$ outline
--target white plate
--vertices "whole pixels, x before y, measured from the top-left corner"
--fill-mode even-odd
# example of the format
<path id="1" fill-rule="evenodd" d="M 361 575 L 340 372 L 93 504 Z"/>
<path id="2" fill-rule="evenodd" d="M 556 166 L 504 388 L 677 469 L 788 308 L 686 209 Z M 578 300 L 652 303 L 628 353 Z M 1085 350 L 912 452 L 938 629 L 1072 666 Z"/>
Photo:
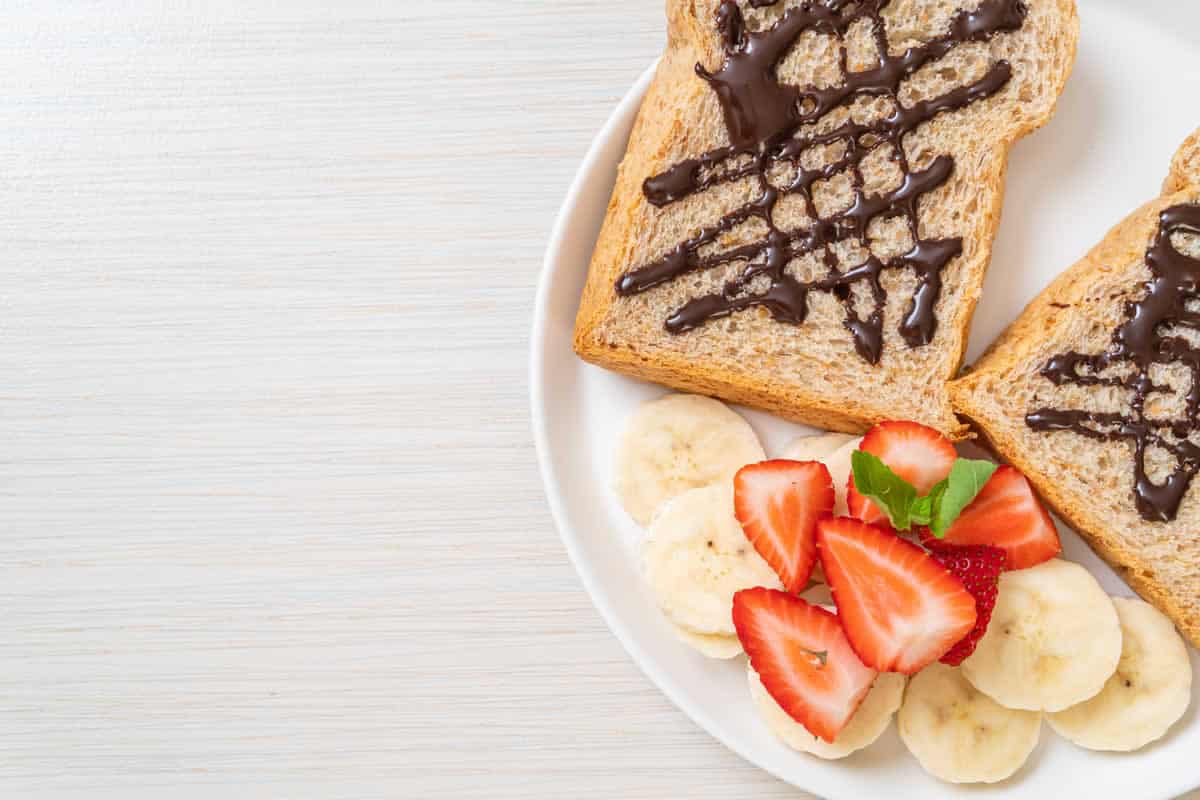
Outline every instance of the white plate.
<path id="1" fill-rule="evenodd" d="M 534 430 L 548 498 L 566 548 L 602 616 L 647 675 L 689 716 L 735 752 L 793 785 L 833 799 L 872 796 L 950 797 L 964 795 L 1112 798 L 1173 797 L 1200 785 L 1200 724 L 1196 702 L 1166 740 L 1135 755 L 1106 755 L 1076 749 L 1044 726 L 1041 744 L 1021 773 L 1000 786 L 967 790 L 943 784 L 927 776 L 905 751 L 893 729 L 874 746 L 842 762 L 827 763 L 793 752 L 777 741 L 759 721 L 748 697 L 743 663 L 713 662 L 694 654 L 672 636 L 640 578 L 635 548 L 641 532 L 616 503 L 608 485 L 614 437 L 626 415 L 640 402 L 663 393 L 661 388 L 631 381 L 583 364 L 571 352 L 571 336 L 581 288 L 637 107 L 652 74 L 647 71 L 616 110 L 587 155 L 564 204 L 549 247 L 539 290 L 532 342 L 531 383 Z M 1081 0 L 1082 31 L 1078 64 L 1051 125 L 1016 147 L 1012 155 L 1005 212 L 983 298 L 973 327 L 972 358 L 1060 271 L 1075 261 L 1130 210 L 1157 195 L 1173 151 L 1200 122 L 1200 71 L 1196 57 L 1200 34 L 1200 7 L 1184 0 Z M 1066 556 L 1087 565 L 1113 594 L 1130 594 L 1128 588 L 1071 533 L 1064 532 Z M 746 412 L 772 453 L 803 429 L 760 413 Z"/>

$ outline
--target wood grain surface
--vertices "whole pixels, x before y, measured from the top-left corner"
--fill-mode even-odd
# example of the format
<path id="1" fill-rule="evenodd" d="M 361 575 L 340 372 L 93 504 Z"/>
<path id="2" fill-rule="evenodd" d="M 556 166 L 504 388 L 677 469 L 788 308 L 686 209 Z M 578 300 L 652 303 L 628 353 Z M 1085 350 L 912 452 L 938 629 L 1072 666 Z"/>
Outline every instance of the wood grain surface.
<path id="1" fill-rule="evenodd" d="M 795 792 L 741 761 L 687 720 L 644 678 L 600 620 L 567 561 L 545 506 L 531 443 L 527 397 L 527 338 L 540 259 L 557 208 L 594 131 L 663 44 L 662 4 L 645 0 L 475 0 L 456 4 L 364 1 L 32 2 L 7 3 L 0 33 L 0 211 L 0 535 L 0 797 L 26 797 L 241 797 L 604 798 L 797 797 Z"/>
<path id="2" fill-rule="evenodd" d="M 553 530 L 536 470 L 527 407 L 527 338 L 541 254 L 557 207 L 594 131 L 663 43 L 662 3 L 645 0 L 472 0 L 451 4 L 397 0 L 207 0 L 203 2 L 13 0 L 0 27 L 0 235 L 0 619 L 0 798 L 167 798 L 793 798 L 804 796 L 741 761 L 686 719 L 643 677 L 593 610 Z"/>

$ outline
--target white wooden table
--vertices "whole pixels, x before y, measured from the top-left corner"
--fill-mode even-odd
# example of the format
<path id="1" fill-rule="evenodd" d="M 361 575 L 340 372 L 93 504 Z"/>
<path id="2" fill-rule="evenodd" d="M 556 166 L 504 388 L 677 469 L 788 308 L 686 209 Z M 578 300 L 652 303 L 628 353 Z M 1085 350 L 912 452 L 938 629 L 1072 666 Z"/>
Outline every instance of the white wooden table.
<path id="1" fill-rule="evenodd" d="M 534 798 L 795 797 L 796 793 L 740 761 L 678 713 L 638 671 L 592 609 L 552 528 L 535 467 L 528 419 L 526 353 L 535 283 L 552 218 L 593 132 L 662 44 L 661 3 L 642 0 L 337 1 L 73 2 L 7 2 L 0 38 L 0 516 L 0 797 L 311 797 Z"/>
<path id="2" fill-rule="evenodd" d="M 553 531 L 536 472 L 527 416 L 527 332 L 542 249 L 557 206 L 594 130 L 663 43 L 661 3 L 641 0 L 469 0 L 452 4 L 404 0 L 210 0 L 190 2 L 7 2 L 0 44 L 0 502 L 0 797 L 492 798 L 795 798 L 799 794 L 739 760 L 677 712 L 639 672 L 593 611 Z"/>

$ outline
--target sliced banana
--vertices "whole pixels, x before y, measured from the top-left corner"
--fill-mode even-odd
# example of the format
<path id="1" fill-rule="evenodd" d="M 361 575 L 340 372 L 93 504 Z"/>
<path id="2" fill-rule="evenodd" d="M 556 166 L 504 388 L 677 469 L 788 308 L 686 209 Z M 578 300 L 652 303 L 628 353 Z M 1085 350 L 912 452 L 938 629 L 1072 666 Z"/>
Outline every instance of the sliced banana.
<path id="1" fill-rule="evenodd" d="M 829 760 L 844 758 L 874 743 L 888 727 L 894 714 L 901 704 L 906 680 L 904 676 L 893 673 L 881 673 L 846 727 L 838 734 L 833 743 L 829 743 L 814 735 L 784 711 L 765 689 L 756 671 L 748 664 L 748 678 L 753 701 L 762 718 L 773 733 L 786 744 L 796 750 Z"/>
<path id="2" fill-rule="evenodd" d="M 847 497 L 847 487 L 851 472 L 851 456 L 859 447 L 862 441 L 862 437 L 856 437 L 844 444 L 823 460 L 832 477 L 836 495 L 834 514 L 842 516 L 848 514 Z"/>
<path id="3" fill-rule="evenodd" d="M 1041 713 L 1007 709 L 973 687 L 958 669 L 935 662 L 910 679 L 898 717 L 898 728 L 901 739 L 927 772 L 942 780 L 953 783 L 994 783 L 1008 778 L 1021 768 L 1037 745 L 1040 733 Z"/>
<path id="4" fill-rule="evenodd" d="M 754 431 L 743 418 L 718 401 L 697 395 L 674 394 L 643 404 L 628 421 L 619 441 L 615 463 L 614 487 L 628 513 L 641 525 L 648 525 L 664 503 L 688 490 L 718 483 L 728 483 L 741 467 L 764 460 L 765 453 Z"/>
<path id="5" fill-rule="evenodd" d="M 847 444 L 859 438 L 852 435 L 839 433 L 821 433 L 798 438 L 791 443 L 783 453 L 782 458 L 797 461 L 824 461 L 835 452 Z"/>
<path id="6" fill-rule="evenodd" d="M 998 596 L 988 629 L 975 651 L 962 665 L 963 674 L 974 686 L 1005 707 L 1016 709 L 1060 711 L 1097 695 L 1116 670 L 1122 647 L 1121 628 L 1112 601 L 1085 567 L 1056 558 L 1031 569 L 1004 573 L 1000 579 Z"/>
<path id="7" fill-rule="evenodd" d="M 722 484 L 688 491 L 670 501 L 655 519 L 642 546 L 646 576 L 660 606 L 675 624 L 693 633 L 730 636 L 736 635 L 732 620 L 732 596 L 742 589 L 760 586 L 782 590 L 782 585 L 775 573 L 747 539 L 733 513 L 732 487 Z"/>
<path id="8" fill-rule="evenodd" d="M 740 641 L 736 636 L 705 634 L 694 633 L 688 630 L 668 621 L 678 639 L 691 647 L 706 657 L 719 660 L 731 660 L 741 655 L 744 651 Z"/>
<path id="9" fill-rule="evenodd" d="M 824 459 L 824 464 L 829 470 L 829 475 L 833 477 L 833 487 L 838 497 L 835 502 L 833 508 L 834 515 L 845 516 L 850 512 L 850 508 L 846 504 L 846 487 L 850 480 L 850 458 L 853 452 L 857 450 L 859 445 L 863 443 L 863 439 L 860 437 L 856 439 L 852 439 Z"/>
<path id="10" fill-rule="evenodd" d="M 1183 716 L 1191 700 L 1192 669 L 1186 646 L 1170 620 L 1151 605 L 1137 599 L 1113 598 L 1123 637 L 1120 663 L 1099 694 L 1080 704 L 1047 717 L 1051 727 L 1065 738 L 1087 749 L 1124 752 L 1136 750 L 1162 737 Z"/>
<path id="11" fill-rule="evenodd" d="M 831 433 L 815 436 L 801 438 L 791 445 L 785 457 L 795 460 L 819 460 L 825 464 L 831 475 L 835 491 L 834 515 L 844 515 L 848 513 L 847 498 L 847 487 L 851 471 L 851 454 L 859 448 L 863 438 L 847 434 Z M 825 584 L 826 579 L 819 560 L 814 566 L 810 581 L 815 584 Z M 823 455 L 817 455 L 822 449 L 826 451 Z"/>

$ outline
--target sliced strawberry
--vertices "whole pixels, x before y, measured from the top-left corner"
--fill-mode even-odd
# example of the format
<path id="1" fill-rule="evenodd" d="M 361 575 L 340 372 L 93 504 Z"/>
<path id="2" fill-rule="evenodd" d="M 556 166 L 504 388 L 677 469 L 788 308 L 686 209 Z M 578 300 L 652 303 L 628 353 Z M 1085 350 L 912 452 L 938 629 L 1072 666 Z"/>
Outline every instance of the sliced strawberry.
<path id="1" fill-rule="evenodd" d="M 962 584 L 923 549 L 889 532 L 854 519 L 825 517 L 817 523 L 818 554 L 848 638 L 863 663 L 880 671 L 913 674 L 942 657 L 974 628 L 977 620 L 975 600 Z"/>
<path id="2" fill-rule="evenodd" d="M 859 449 L 877 456 L 899 476 L 914 486 L 919 494 L 924 495 L 937 483 L 948 476 L 958 455 L 953 445 L 941 432 L 914 422 L 883 422 L 871 429 L 863 439 Z M 856 492 L 852 474 L 848 482 L 847 501 L 850 516 L 890 529 L 889 517 L 871 501 Z"/>
<path id="3" fill-rule="evenodd" d="M 830 743 L 849 721 L 871 688 L 878 673 L 863 664 L 851 647 L 837 617 L 829 612 L 785 592 L 759 587 L 737 592 L 733 602 L 733 620 L 738 636 L 766 690 L 789 715 L 816 736 Z"/>
<path id="4" fill-rule="evenodd" d="M 1008 568 L 1016 570 L 1030 568 L 1059 555 L 1061 545 L 1055 525 L 1024 475 L 1012 466 L 999 467 L 972 503 L 965 508 L 941 541 L 953 545 L 989 545 L 1005 550 L 1008 558 Z M 933 538 L 927 531 L 922 531 L 922 542 L 927 543 Z"/>
<path id="5" fill-rule="evenodd" d="M 815 530 L 817 520 L 834 509 L 835 495 L 829 470 L 822 463 L 774 460 L 748 466 L 738 471 L 734 481 L 734 500 L 735 514 L 750 542 L 779 576 L 786 590 L 799 593 L 806 586 L 816 561 Z"/>
<path id="6" fill-rule="evenodd" d="M 934 540 L 931 546 L 931 556 L 962 581 L 964 587 L 975 598 L 977 618 L 975 627 L 941 659 L 942 663 L 957 667 L 973 652 L 986 631 L 997 599 L 999 577 L 1007 566 L 1007 555 L 1002 549 L 981 545 L 961 547 Z"/>

